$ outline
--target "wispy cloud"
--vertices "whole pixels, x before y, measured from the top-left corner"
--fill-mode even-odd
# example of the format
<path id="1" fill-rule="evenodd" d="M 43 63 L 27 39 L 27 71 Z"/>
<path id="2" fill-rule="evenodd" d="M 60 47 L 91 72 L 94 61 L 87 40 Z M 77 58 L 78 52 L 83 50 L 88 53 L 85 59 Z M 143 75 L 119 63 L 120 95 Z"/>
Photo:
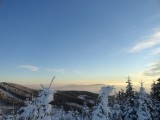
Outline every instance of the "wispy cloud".
<path id="1" fill-rule="evenodd" d="M 153 63 L 152 63 L 148 65 L 148 67 L 143 73 L 144 76 L 150 76 L 155 77 L 156 76 L 160 76 L 160 61 L 157 62 Z"/>
<path id="2" fill-rule="evenodd" d="M 152 53 L 154 55 L 160 55 L 160 48 L 156 48 L 158 49 L 154 49 Z"/>
<path id="3" fill-rule="evenodd" d="M 26 69 L 32 71 L 37 71 L 41 68 L 35 66 L 27 65 L 20 65 L 19 68 Z"/>
<path id="4" fill-rule="evenodd" d="M 79 70 L 78 70 L 73 71 L 77 74 L 79 74 L 79 75 L 83 73 L 83 72 Z"/>
<path id="5" fill-rule="evenodd" d="M 46 70 L 50 72 L 63 73 L 66 71 L 62 68 L 47 68 Z"/>
<path id="6" fill-rule="evenodd" d="M 136 44 L 128 51 L 130 52 L 138 52 L 151 47 L 155 46 L 160 44 L 160 30 L 157 30 L 157 31 L 148 37 L 147 39 Z"/>

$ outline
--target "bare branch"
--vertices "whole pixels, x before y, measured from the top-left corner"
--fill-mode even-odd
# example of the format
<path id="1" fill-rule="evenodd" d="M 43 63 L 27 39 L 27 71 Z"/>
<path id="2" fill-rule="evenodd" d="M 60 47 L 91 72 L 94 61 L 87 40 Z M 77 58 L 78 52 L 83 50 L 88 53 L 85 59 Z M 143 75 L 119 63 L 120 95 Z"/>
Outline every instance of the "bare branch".
<path id="1" fill-rule="evenodd" d="M 52 79 L 50 84 L 49 87 L 50 88 L 55 78 L 55 75 Z"/>

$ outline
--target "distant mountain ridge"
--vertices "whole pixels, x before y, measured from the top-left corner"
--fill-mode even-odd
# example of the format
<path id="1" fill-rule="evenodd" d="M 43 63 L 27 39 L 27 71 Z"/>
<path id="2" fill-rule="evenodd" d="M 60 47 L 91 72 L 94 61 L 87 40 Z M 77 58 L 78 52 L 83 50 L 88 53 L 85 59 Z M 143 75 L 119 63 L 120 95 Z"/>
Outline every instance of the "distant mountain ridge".
<path id="1" fill-rule="evenodd" d="M 72 84 L 66 85 L 62 84 L 64 85 L 60 84 L 53 84 L 53 86 L 52 86 L 55 90 L 62 91 L 86 91 L 95 93 L 99 93 L 101 87 L 106 86 L 111 84 L 90 84 L 86 85 L 80 84 Z M 113 84 L 114 87 L 117 92 L 121 90 L 121 89 L 125 90 L 125 86 L 126 87 L 124 83 L 124 85 L 120 85 L 116 84 L 116 85 Z M 25 85 L 30 88 L 40 89 L 40 85 Z M 133 87 L 137 90 L 139 90 L 139 86 L 135 86 Z M 46 86 L 48 85 L 43 85 Z"/>
<path id="2" fill-rule="evenodd" d="M 53 87 L 55 90 L 62 91 L 87 91 L 95 93 L 99 93 L 99 91 L 102 86 L 106 86 L 106 84 L 97 84 L 83 85 L 79 84 L 81 85 L 76 84 L 66 85 L 54 84 Z M 30 88 L 40 89 L 40 85 L 25 85 Z M 46 86 L 48 85 L 43 85 Z"/>
<path id="3" fill-rule="evenodd" d="M 79 85 L 73 84 L 71 85 L 67 85 L 56 87 L 54 88 L 57 90 L 61 90 L 68 91 L 72 90 L 77 91 L 87 91 L 91 92 L 98 93 L 100 89 L 102 86 L 107 86 L 104 84 L 98 84 L 84 85 Z"/>

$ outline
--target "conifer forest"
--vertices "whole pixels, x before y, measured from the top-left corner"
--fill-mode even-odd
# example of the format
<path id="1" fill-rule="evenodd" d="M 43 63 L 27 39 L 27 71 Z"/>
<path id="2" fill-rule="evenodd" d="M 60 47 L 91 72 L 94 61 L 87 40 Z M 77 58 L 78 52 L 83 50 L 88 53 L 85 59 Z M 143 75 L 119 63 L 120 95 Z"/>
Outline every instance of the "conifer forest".
<path id="1" fill-rule="evenodd" d="M 101 87 L 97 100 L 94 106 L 89 108 L 85 101 L 85 99 L 81 110 L 79 111 L 71 110 L 67 111 L 62 108 L 60 108 L 55 105 L 51 105 L 50 103 L 54 100 L 54 96 L 56 92 L 51 86 L 52 86 L 53 79 L 51 82 L 49 86 L 45 87 L 41 84 L 41 89 L 38 94 L 38 96 L 34 97 L 30 100 L 26 100 L 23 106 L 18 110 L 11 114 L 7 115 L 2 115 L 1 119 L 4 120 L 159 120 L 160 118 L 160 79 L 156 80 L 158 81 L 153 81 L 151 88 L 150 94 L 146 93 L 145 89 L 144 84 L 141 80 L 140 84 L 139 91 L 134 91 L 133 85 L 132 84 L 132 80 L 128 77 L 127 81 L 126 82 L 126 88 L 127 89 L 116 92 L 114 86 L 107 86 Z M 112 100 L 108 99 L 112 96 Z M 111 92 L 115 94 L 111 95 L 110 94 Z"/>

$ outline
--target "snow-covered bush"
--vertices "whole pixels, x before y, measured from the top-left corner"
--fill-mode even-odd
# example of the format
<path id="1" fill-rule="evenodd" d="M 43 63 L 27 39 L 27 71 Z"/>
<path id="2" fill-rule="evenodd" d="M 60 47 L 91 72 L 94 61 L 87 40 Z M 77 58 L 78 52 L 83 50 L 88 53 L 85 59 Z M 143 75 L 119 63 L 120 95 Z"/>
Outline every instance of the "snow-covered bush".
<path id="1" fill-rule="evenodd" d="M 32 120 L 30 119 L 35 120 L 51 120 L 51 111 L 52 107 L 49 103 L 54 100 L 53 99 L 53 98 L 55 91 L 55 90 L 51 88 L 51 83 L 49 87 L 50 88 L 46 88 L 42 86 L 42 89 L 39 94 L 37 98 L 35 98 L 31 101 L 26 102 L 26 106 L 22 107 L 18 112 L 20 114 L 17 114 L 17 120 Z"/>

